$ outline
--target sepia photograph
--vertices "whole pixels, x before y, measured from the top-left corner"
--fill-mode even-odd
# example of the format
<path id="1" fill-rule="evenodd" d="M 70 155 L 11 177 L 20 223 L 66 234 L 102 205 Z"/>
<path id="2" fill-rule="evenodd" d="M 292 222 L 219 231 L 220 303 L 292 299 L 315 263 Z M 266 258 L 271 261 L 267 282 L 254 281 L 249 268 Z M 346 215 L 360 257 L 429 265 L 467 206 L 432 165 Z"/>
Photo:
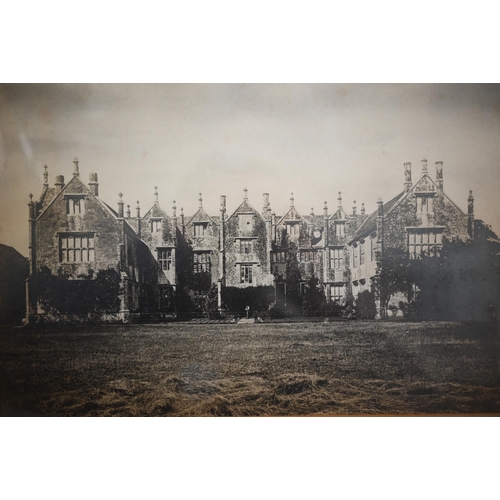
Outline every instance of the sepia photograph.
<path id="1" fill-rule="evenodd" d="M 0 416 L 90 416 L 241 417 L 258 416 L 491 415 L 500 413 L 500 202 L 500 84 L 74 84 L 0 84 Z"/>

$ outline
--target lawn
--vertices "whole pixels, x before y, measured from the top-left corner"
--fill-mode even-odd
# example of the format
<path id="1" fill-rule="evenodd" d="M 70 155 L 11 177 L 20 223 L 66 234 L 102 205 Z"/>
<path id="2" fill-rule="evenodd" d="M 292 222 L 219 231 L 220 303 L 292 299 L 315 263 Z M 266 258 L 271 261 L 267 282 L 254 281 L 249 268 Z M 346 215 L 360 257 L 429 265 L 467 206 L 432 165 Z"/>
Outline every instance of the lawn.
<path id="1" fill-rule="evenodd" d="M 88 416 L 195 416 L 209 415 L 232 416 L 282 415 L 469 413 L 500 412 L 500 335 L 482 324 L 355 322 L 329 322 L 258 324 L 206 324 L 172 323 L 158 325 L 124 325 L 78 326 L 61 329 L 0 329 L 0 414 L 5 415 Z"/>

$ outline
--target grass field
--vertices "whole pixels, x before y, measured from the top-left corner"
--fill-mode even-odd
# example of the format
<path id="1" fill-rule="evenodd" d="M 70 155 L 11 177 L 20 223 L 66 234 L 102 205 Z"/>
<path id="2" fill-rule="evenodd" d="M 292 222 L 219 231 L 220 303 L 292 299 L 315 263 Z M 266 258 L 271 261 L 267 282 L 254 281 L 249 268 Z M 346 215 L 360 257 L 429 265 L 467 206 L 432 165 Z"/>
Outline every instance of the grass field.
<path id="1" fill-rule="evenodd" d="M 242 325 L 173 323 L 158 325 L 116 325 L 66 328 L 58 331 L 53 330 L 0 329 L 0 411 L 2 415 L 91 416 L 239 416 L 274 415 L 463 413 L 500 411 L 500 335 L 478 324 L 426 323 L 358 322 L 252 324 Z"/>

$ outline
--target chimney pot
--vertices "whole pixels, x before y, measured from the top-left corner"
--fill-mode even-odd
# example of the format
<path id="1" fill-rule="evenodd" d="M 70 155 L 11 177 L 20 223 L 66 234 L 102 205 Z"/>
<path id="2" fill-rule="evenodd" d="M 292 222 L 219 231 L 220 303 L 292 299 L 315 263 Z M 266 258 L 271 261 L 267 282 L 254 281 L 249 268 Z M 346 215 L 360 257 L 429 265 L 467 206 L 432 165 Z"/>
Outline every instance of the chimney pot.
<path id="1" fill-rule="evenodd" d="M 94 196 L 98 197 L 98 186 L 99 188 L 98 179 L 98 174 L 94 172 L 89 174 L 89 188 L 92 193 Z"/>
<path id="2" fill-rule="evenodd" d="M 404 173 L 405 179 L 404 188 L 404 192 L 407 193 L 409 192 L 412 186 L 411 171 L 411 164 L 410 162 L 406 162 L 405 164 L 404 162 Z"/>
<path id="3" fill-rule="evenodd" d="M 436 167 L 436 184 L 442 191 L 443 189 L 443 163 L 442 161 L 438 161 L 435 163 Z"/>
<path id="4" fill-rule="evenodd" d="M 57 177 L 56 175 L 55 181 L 56 193 L 57 193 L 61 192 L 65 184 L 64 183 L 64 176 L 60 175 L 58 175 Z"/>

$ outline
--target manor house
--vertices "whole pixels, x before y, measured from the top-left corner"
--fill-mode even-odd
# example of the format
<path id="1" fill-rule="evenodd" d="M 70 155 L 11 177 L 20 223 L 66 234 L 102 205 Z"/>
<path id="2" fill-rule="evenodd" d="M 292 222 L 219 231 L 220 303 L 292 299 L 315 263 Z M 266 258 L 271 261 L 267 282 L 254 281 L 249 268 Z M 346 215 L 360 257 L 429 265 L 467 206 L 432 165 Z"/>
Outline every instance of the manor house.
<path id="1" fill-rule="evenodd" d="M 385 247 L 399 247 L 413 256 L 438 253 L 444 238 L 473 238 L 474 216 L 472 191 L 468 199 L 468 213 L 464 213 L 444 192 L 442 162 L 435 162 L 435 179 L 430 179 L 427 160 L 423 160 L 418 180 L 412 184 L 411 163 L 404 163 L 404 189 L 387 203 L 379 199 L 377 211 L 366 215 L 363 203 L 358 213 L 355 201 L 349 213 L 344 209 L 340 191 L 333 211 L 325 202 L 320 214 L 299 214 L 291 194 L 288 212 L 278 215 L 272 210 L 269 194 L 263 193 L 260 210 L 254 207 L 245 188 L 237 210 L 228 213 L 225 195 L 220 196 L 219 214 L 210 214 L 205 211 L 201 192 L 197 211 L 191 216 L 177 210 L 176 201 L 168 211 L 160 205 L 157 186 L 152 206 L 142 214 L 139 202 L 132 208 L 124 203 L 121 192 L 114 208 L 99 197 L 98 174 L 90 173 L 88 184 L 82 181 L 78 161 L 75 157 L 73 174 L 67 183 L 62 175 L 56 176 L 54 187 L 49 186 L 47 166 L 40 197 L 36 201 L 30 194 L 29 213 L 29 245 L 30 277 L 27 282 L 27 319 L 51 319 L 86 316 L 103 320 L 128 321 L 141 314 L 174 311 L 182 290 L 200 307 L 211 285 L 215 283 L 220 291 L 223 287 L 274 286 L 276 291 L 276 301 L 285 305 L 292 261 L 296 278 L 303 292 L 311 277 L 317 277 L 322 285 L 328 302 L 344 303 L 370 287 L 370 278 L 376 274 L 379 261 Z"/>

